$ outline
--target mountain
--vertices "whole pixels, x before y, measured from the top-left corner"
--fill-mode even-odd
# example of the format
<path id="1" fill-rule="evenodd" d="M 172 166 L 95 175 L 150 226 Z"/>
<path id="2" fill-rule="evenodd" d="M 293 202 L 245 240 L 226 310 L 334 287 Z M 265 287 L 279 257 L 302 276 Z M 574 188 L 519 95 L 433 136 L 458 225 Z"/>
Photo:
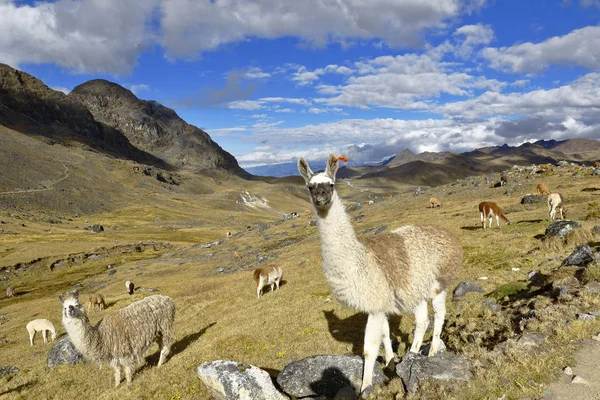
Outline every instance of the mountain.
<path id="1" fill-rule="evenodd" d="M 113 128 L 124 134 L 134 146 L 155 156 L 179 168 L 194 169 L 204 169 L 221 168 L 238 173 L 243 173 L 235 158 L 214 142 L 206 132 L 194 126 L 187 123 L 178 116 L 175 111 L 154 101 L 140 100 L 130 91 L 117 84 L 104 80 L 99 79 L 86 82 L 74 88 L 68 97 L 76 99 L 90 111 L 96 121 Z"/>
<path id="2" fill-rule="evenodd" d="M 284 163 L 252 167 L 248 167 L 244 168 L 250 174 L 258 176 L 279 177 L 298 175 L 298 171 L 297 162 L 290 162 L 288 163 Z"/>
<path id="3" fill-rule="evenodd" d="M 426 152 L 415 154 L 410 149 L 405 149 L 383 164 L 390 167 L 394 167 L 414 161 L 434 162 L 443 157 L 448 152 Z"/>

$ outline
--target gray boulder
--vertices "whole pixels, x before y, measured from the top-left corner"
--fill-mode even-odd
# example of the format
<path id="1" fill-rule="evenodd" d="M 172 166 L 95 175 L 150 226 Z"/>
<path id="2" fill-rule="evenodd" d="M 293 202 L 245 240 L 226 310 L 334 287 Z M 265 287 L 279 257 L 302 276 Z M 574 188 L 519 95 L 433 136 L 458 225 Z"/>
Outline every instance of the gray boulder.
<path id="1" fill-rule="evenodd" d="M 566 266 L 573 265 L 577 266 L 584 267 L 588 264 L 594 260 L 594 256 L 593 252 L 591 248 L 588 244 L 584 244 L 577 247 L 561 264 L 561 266 Z"/>
<path id="2" fill-rule="evenodd" d="M 600 175 L 600 168 L 595 168 L 592 173 L 593 176 L 598 175 Z"/>
<path id="3" fill-rule="evenodd" d="M 410 352 L 408 352 L 403 359 L 401 363 L 396 366 L 396 373 L 402 380 L 405 387 L 408 392 L 413 392 L 417 390 L 422 380 L 427 379 L 434 379 L 444 381 L 455 380 L 464 381 L 468 381 L 472 379 L 473 375 L 472 371 L 473 367 L 471 361 L 464 356 L 447 353 L 443 353 L 430 357 Z"/>
<path id="4" fill-rule="evenodd" d="M 542 202 L 546 199 L 545 198 L 544 196 L 532 195 L 525 195 L 521 200 L 520 204 L 532 204 Z"/>
<path id="5" fill-rule="evenodd" d="M 99 233 L 104 231 L 104 229 L 102 225 L 98 224 L 94 224 L 88 227 L 89 230 L 94 233 Z"/>
<path id="6" fill-rule="evenodd" d="M 16 374 L 19 370 L 17 367 L 13 366 L 0 366 L 0 377 L 15 373 Z"/>
<path id="7" fill-rule="evenodd" d="M 252 365 L 224 360 L 217 360 L 215 361 L 202 363 L 197 368 L 197 372 L 198 376 L 206 386 L 212 396 L 216 400 L 286 400 L 288 397 L 279 392 L 275 387 L 268 373 Z"/>
<path id="8" fill-rule="evenodd" d="M 484 289 L 476 283 L 467 281 L 463 281 L 458 284 L 453 293 L 453 298 L 459 298 L 464 296 L 468 293 L 474 292 L 479 293 L 483 293 Z"/>
<path id="9" fill-rule="evenodd" d="M 285 366 L 276 379 L 283 392 L 295 397 L 318 396 L 322 395 L 328 398 L 333 398 L 343 387 L 352 386 L 358 394 L 362 385 L 363 361 L 362 356 L 328 355 L 317 355 L 292 362 Z M 373 375 L 373 384 L 383 384 L 385 377 L 380 367 L 376 364 Z"/>
<path id="10" fill-rule="evenodd" d="M 62 364 L 74 365 L 85 361 L 83 355 L 76 349 L 68 336 L 64 336 L 55 344 L 49 353 L 47 358 L 46 365 L 50 369 Z"/>
<path id="11" fill-rule="evenodd" d="M 562 220 L 551 223 L 546 229 L 545 234 L 545 238 L 547 239 L 554 236 L 561 238 L 563 238 L 572 231 L 576 228 L 582 227 L 580 223 L 576 221 L 565 220 Z"/>

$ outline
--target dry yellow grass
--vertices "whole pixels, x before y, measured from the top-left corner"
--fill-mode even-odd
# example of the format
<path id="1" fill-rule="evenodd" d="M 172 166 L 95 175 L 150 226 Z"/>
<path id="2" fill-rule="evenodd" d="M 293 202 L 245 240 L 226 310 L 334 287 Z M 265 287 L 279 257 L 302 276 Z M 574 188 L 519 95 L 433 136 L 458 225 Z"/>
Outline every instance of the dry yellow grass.
<path id="1" fill-rule="evenodd" d="M 100 215 L 88 215 L 52 227 L 52 234 L 39 234 L 46 225 L 25 218 L 25 229 L 6 212 L 0 216 L 7 223 L 1 226 L 19 235 L 0 235 L 0 268 L 44 256 L 63 257 L 76 252 L 92 252 L 98 248 L 151 240 L 170 243 L 173 248 L 155 251 L 109 254 L 107 258 L 49 272 L 47 268 L 21 272 L 0 284 L 0 289 L 14 285 L 21 294 L 11 299 L 0 298 L 0 314 L 9 318 L 0 325 L 0 338 L 9 342 L 0 346 L 0 366 L 15 365 L 20 372 L 0 379 L 0 397 L 13 399 L 89 398 L 106 399 L 192 399 L 209 397 L 194 369 L 201 362 L 228 358 L 262 367 L 275 376 L 289 360 L 320 354 L 361 353 L 366 316 L 345 308 L 331 297 L 321 269 L 317 229 L 308 225 L 313 217 L 302 214 L 309 204 L 285 189 L 291 184 L 241 183 L 235 180 L 211 195 L 161 194 L 146 204 L 136 200 L 131 206 Z M 546 203 L 528 206 L 518 204 L 523 194 L 535 192 L 536 177 L 511 175 L 509 189 L 516 180 L 524 185 L 510 196 L 503 195 L 506 188 L 490 189 L 480 177 L 478 187 L 467 181 L 426 190 L 422 196 L 414 196 L 408 188 L 396 187 L 404 193 L 351 212 L 357 234 L 386 224 L 390 228 L 409 223 L 426 223 L 453 231 L 463 245 L 465 257 L 461 280 L 475 280 L 489 293 L 508 282 L 525 282 L 530 269 L 551 275 L 579 242 L 594 239 L 590 231 L 594 221 L 583 221 L 582 233 L 562 246 L 549 246 L 536 239 L 548 226 Z M 479 367 L 474 380 L 457 390 L 425 384 L 418 398 L 478 399 L 489 398 L 535 398 L 574 351 L 570 340 L 583 338 L 600 328 L 597 322 L 564 323 L 576 313 L 600 308 L 597 297 L 581 296 L 529 329 L 551 335 L 547 345 L 538 354 L 508 355 L 489 351 L 494 343 L 516 335 L 515 315 L 532 306 L 542 308 L 548 298 L 528 287 L 522 296 L 501 297 L 502 312 L 494 313 L 480 304 L 485 294 L 468 295 L 464 301 L 448 301 L 448 320 L 444 339 L 451 350 L 471 356 Z M 156 346 L 148 353 L 146 365 L 137 371 L 131 385 L 112 386 L 112 369 L 91 364 L 46 369 L 45 361 L 52 344 L 29 346 L 25 324 L 31 319 L 43 317 L 52 320 L 62 335 L 58 294 L 81 282 L 83 294 L 101 292 L 107 300 L 108 309 L 90 313 L 93 321 L 148 294 L 138 291 L 133 297 L 126 294 L 122 283 L 130 278 L 140 287 L 157 288 L 161 294 L 172 296 L 177 306 L 173 355 L 160 370 L 155 367 L 158 357 Z M 564 195 L 570 218 L 582 220 L 599 192 L 581 190 L 599 185 L 596 177 L 562 167 L 544 177 L 544 181 Z M 251 272 L 260 256 L 282 266 L 285 280 L 280 290 L 257 299 Z M 483 199 L 497 202 L 511 221 L 511 226 L 481 230 L 477 205 Z M 245 188 L 270 200 L 273 210 L 252 209 L 236 203 L 236 193 Z M 412 339 L 412 316 L 392 319 L 392 340 L 402 341 L 401 352 Z M 118 228 L 96 235 L 81 231 L 85 220 Z M 352 201 L 366 195 L 340 181 L 341 197 Z M 402 388 L 396 380 L 380 391 L 379 398 L 392 399 Z M 261 232 L 256 223 L 273 223 L 289 212 L 298 211 L 301 217 L 275 224 Z M 430 196 L 436 196 L 444 204 L 442 208 L 428 209 Z M 196 245 L 224 238 L 224 243 L 207 249 Z M 115 264 L 116 275 L 108 276 L 105 265 Z M 241 233 L 232 239 L 225 239 L 225 232 Z M 563 273 L 572 274 L 574 269 L 566 267 Z M 219 269 L 238 272 L 218 274 Z M 255 227 L 247 233 L 246 225 Z"/>

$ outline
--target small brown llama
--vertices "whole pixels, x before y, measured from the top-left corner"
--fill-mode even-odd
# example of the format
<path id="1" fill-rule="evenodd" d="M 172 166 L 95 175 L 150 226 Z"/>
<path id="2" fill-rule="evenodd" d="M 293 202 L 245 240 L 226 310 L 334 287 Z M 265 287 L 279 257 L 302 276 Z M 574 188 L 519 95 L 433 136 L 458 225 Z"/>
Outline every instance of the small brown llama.
<path id="1" fill-rule="evenodd" d="M 550 194 L 550 191 L 548 185 L 544 183 L 538 183 L 536 186 L 536 190 L 539 195 L 541 195 L 546 196 Z"/>
<path id="2" fill-rule="evenodd" d="M 433 197 L 431 198 L 430 199 L 430 208 L 441 207 L 442 205 L 442 203 L 437 198 Z"/>
<path id="3" fill-rule="evenodd" d="M 446 296 L 462 265 L 462 249 L 454 235 L 436 227 L 426 226 L 404 226 L 371 238 L 359 239 L 336 191 L 336 174 L 338 170 L 338 159 L 332 153 L 328 159 L 325 172 L 315 174 L 303 158 L 298 160 L 298 170 L 305 180 L 317 222 L 321 244 L 323 272 L 334 297 L 347 306 L 368 314 L 364 340 L 364 365 L 361 393 L 372 384 L 373 369 L 382 341 L 385 352 L 385 363 L 389 363 L 394 356 L 391 343 L 388 316 L 414 312 L 416 325 L 413 342 L 409 351 L 419 353 L 428 324 L 428 300 L 432 300 L 434 315 L 433 337 L 428 356 L 434 356 L 444 346 L 440 337 L 446 313 Z"/>
<path id="4" fill-rule="evenodd" d="M 479 209 L 482 227 L 485 230 L 485 220 L 489 217 L 489 228 L 493 227 L 492 226 L 493 217 L 496 217 L 497 226 L 500 227 L 499 221 L 499 217 L 508 224 L 506 225 L 510 225 L 510 221 L 502 212 L 497 204 L 493 202 L 481 202 L 479 205 Z"/>
<path id="5" fill-rule="evenodd" d="M 596 161 L 594 164 L 595 169 L 596 168 L 600 167 L 600 161 Z"/>
<path id="6" fill-rule="evenodd" d="M 279 288 L 282 277 L 282 268 L 275 265 L 271 264 L 254 269 L 253 276 L 255 282 L 257 286 L 257 295 L 259 299 L 262 295 L 262 290 L 265 286 L 270 285 L 271 291 L 274 291 L 276 285 L 277 290 Z"/>
<path id="7" fill-rule="evenodd" d="M 104 297 L 102 294 L 94 294 L 89 296 L 88 301 L 88 314 L 93 306 L 94 310 L 95 309 L 97 305 L 99 309 L 105 309 L 106 305 Z"/>

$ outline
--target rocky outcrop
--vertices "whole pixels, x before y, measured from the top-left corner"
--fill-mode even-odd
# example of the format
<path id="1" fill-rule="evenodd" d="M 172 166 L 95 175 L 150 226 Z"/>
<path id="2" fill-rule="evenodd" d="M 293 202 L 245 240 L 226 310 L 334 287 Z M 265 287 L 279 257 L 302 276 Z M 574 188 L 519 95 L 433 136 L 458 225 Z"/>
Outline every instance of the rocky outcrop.
<path id="1" fill-rule="evenodd" d="M 472 371 L 473 367 L 471 361 L 467 358 L 463 356 L 446 353 L 439 354 L 433 357 L 429 357 L 411 352 L 407 352 L 401 363 L 397 365 L 396 370 L 397 374 L 402 380 L 405 387 L 408 392 L 413 392 L 417 390 L 422 380 L 427 379 L 431 379 L 447 381 L 449 380 L 468 381 L 473 377 Z"/>
<path id="2" fill-rule="evenodd" d="M 70 365 L 74 365 L 85 361 L 83 355 L 76 349 L 68 336 L 63 336 L 54 346 L 49 353 L 47 359 L 46 364 L 48 368 L 53 368 L 59 365 L 65 364 Z"/>

